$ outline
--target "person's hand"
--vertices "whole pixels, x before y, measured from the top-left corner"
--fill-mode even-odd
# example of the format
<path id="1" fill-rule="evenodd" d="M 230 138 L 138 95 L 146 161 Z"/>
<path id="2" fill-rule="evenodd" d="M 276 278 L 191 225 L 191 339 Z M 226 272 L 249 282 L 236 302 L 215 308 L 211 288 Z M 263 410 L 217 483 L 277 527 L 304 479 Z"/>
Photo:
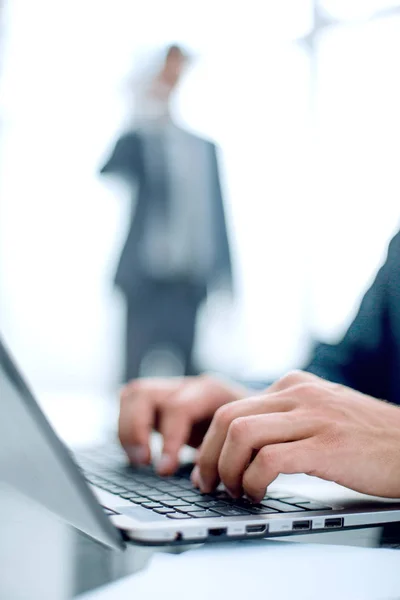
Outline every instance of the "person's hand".
<path id="1" fill-rule="evenodd" d="M 151 459 L 149 440 L 152 430 L 157 429 L 163 437 L 163 453 L 157 466 L 159 472 L 164 475 L 171 474 L 177 469 L 179 462 L 179 451 L 184 444 L 188 444 L 196 448 L 200 445 L 216 410 L 221 406 L 249 395 L 249 391 L 244 387 L 209 376 L 167 379 L 155 378 L 133 380 L 122 389 L 119 422 L 119 435 L 121 443 L 133 464 L 148 464 Z"/>
<path id="2" fill-rule="evenodd" d="M 232 497 L 238 497 L 244 493 L 257 503 L 263 498 L 268 485 L 280 474 L 304 473 L 337 483 L 363 493 L 394 498 L 400 497 L 400 408 L 339 385 L 328 382 L 308 373 L 293 372 L 276 383 L 260 396 L 244 399 L 218 409 L 201 447 L 192 477 L 193 483 L 205 493 L 211 492 L 221 480 Z"/>

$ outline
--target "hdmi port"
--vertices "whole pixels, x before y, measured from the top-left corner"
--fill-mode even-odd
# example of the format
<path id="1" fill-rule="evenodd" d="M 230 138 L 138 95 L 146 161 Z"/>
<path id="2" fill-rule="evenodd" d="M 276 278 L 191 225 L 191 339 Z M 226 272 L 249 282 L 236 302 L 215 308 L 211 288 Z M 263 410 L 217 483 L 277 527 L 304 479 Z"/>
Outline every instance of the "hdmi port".
<path id="1" fill-rule="evenodd" d="M 293 530 L 299 531 L 300 530 L 309 530 L 311 527 L 311 521 L 307 520 L 302 520 L 304 521 L 295 521 L 293 524 Z"/>
<path id="2" fill-rule="evenodd" d="M 262 533 L 266 531 L 266 525 L 250 525 L 246 526 L 246 532 L 255 534 L 256 533 Z"/>

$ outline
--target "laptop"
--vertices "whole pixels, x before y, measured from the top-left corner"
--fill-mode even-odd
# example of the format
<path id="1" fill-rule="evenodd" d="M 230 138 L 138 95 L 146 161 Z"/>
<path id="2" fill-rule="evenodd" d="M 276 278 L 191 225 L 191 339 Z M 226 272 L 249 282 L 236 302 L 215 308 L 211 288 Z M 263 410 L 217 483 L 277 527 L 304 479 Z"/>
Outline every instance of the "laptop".
<path id="1" fill-rule="evenodd" d="M 400 521 L 400 501 L 378 501 L 374 499 L 342 501 L 327 498 L 324 502 L 292 493 L 280 494 L 267 494 L 261 503 L 253 504 L 246 499 L 232 500 L 221 487 L 213 494 L 201 494 L 190 482 L 190 466 L 184 465 L 174 476 L 161 478 L 151 467 L 134 468 L 128 464 L 121 448 L 116 444 L 101 446 L 75 454 L 59 439 L 44 415 L 6 347 L 0 340 L 0 482 L 5 483 L 42 505 L 79 530 L 111 548 L 122 550 L 127 542 L 156 546 L 270 537 L 362 528 Z"/>

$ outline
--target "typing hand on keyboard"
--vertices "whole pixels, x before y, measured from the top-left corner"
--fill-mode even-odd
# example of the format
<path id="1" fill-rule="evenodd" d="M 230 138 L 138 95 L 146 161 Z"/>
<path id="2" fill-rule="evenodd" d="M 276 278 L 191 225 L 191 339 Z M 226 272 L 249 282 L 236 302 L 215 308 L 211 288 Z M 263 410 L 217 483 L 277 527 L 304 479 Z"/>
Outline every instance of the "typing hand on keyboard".
<path id="1" fill-rule="evenodd" d="M 103 446 L 80 454 L 76 457 L 84 472 L 85 477 L 90 483 L 130 502 L 171 519 L 194 519 L 227 516 L 236 517 L 250 515 L 264 515 L 276 513 L 297 512 L 316 510 L 325 510 L 330 507 L 319 505 L 301 497 L 279 497 L 275 494 L 265 497 L 260 503 L 255 504 L 244 498 L 234 500 L 223 490 L 217 490 L 211 494 L 205 494 L 194 488 L 189 478 L 191 465 L 183 465 L 173 477 L 162 477 L 151 467 L 128 467 L 119 459 L 111 459 L 116 453 L 108 446 Z"/>
<path id="2" fill-rule="evenodd" d="M 202 376 L 194 378 L 154 379 L 136 380 L 126 385 L 121 394 L 121 405 L 119 423 L 119 432 L 120 440 L 132 464 L 137 465 L 147 465 L 151 463 L 150 436 L 153 429 L 159 430 L 163 438 L 163 452 L 157 466 L 159 474 L 172 475 L 179 466 L 179 451 L 186 443 L 196 448 L 200 445 L 215 413 L 219 407 L 249 395 L 249 391 L 244 387 L 215 378 Z"/>
<path id="3" fill-rule="evenodd" d="M 395 498 L 400 497 L 400 408 L 322 379 L 308 373 L 294 372 L 279 380 L 259 396 L 245 399 L 220 407 L 215 415 L 203 441 L 192 477 L 194 483 L 205 493 L 211 493 L 221 481 L 233 497 L 239 497 L 244 493 L 255 502 L 261 501 L 269 484 L 280 474 L 307 473 L 366 494 Z"/>

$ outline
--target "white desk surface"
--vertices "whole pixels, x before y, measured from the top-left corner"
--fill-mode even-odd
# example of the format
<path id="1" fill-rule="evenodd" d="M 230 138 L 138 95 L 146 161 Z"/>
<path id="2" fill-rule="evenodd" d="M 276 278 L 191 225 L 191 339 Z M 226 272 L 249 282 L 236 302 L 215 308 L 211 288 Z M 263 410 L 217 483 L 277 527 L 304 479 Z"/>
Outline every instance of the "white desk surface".
<path id="1" fill-rule="evenodd" d="M 80 600 L 124 600 L 128 599 L 197 600 L 245 599 L 302 600 L 392 600 L 400 598 L 400 551 L 394 550 L 357 548 L 308 544 L 294 544 L 270 541 L 225 544 L 203 547 L 179 555 L 155 554 L 145 570 L 89 594 L 79 596 Z"/>

